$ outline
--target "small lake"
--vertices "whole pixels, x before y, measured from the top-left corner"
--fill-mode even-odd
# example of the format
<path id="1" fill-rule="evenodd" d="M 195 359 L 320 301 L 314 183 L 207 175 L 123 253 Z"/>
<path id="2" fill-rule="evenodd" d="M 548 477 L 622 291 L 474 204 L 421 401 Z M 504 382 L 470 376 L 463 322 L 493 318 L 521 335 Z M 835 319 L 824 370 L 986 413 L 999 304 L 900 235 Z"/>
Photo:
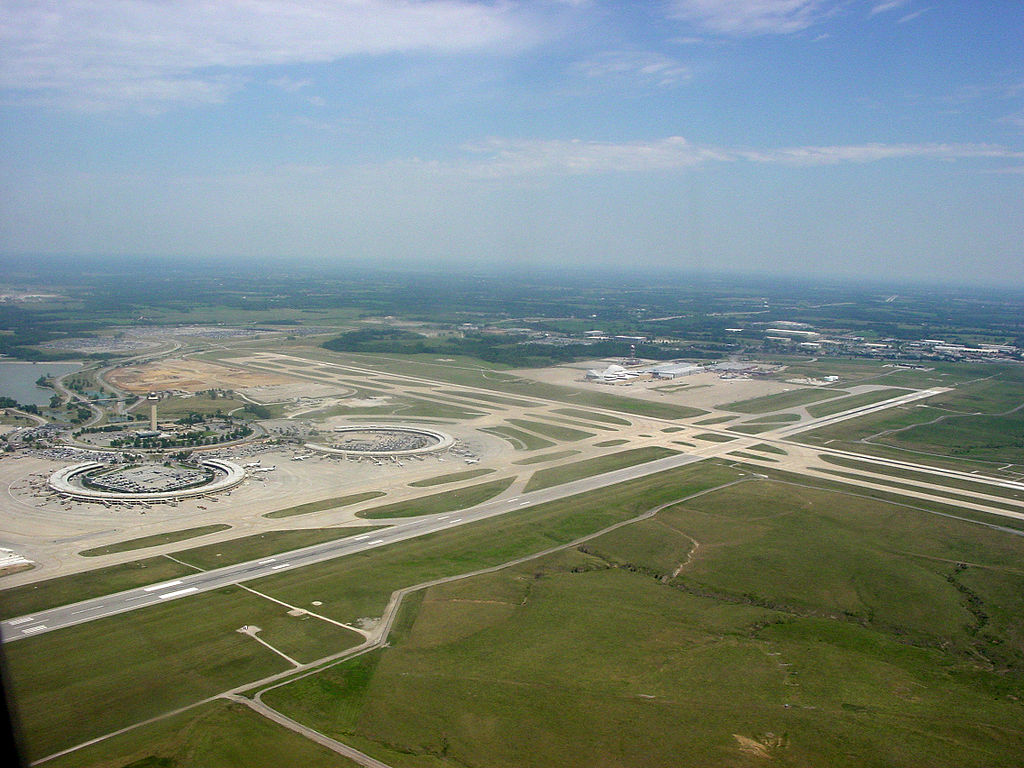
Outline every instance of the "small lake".
<path id="1" fill-rule="evenodd" d="M 0 395 L 10 397 L 23 404 L 48 405 L 54 390 L 35 386 L 35 381 L 41 376 L 58 376 L 82 369 L 81 363 L 57 362 L 41 362 L 33 363 L 0 361 Z"/>

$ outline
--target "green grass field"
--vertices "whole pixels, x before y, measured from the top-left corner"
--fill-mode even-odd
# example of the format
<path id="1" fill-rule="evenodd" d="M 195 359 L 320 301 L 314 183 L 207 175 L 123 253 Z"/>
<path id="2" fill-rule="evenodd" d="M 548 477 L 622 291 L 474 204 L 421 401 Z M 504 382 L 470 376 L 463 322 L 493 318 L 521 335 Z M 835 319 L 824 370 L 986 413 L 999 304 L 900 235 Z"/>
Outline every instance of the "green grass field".
<path id="1" fill-rule="evenodd" d="M 293 506 L 273 511 L 262 516 L 273 519 L 283 518 L 322 511 L 339 507 L 348 506 L 386 495 L 383 491 L 369 491 L 340 497 L 335 497 Z"/>
<path id="2" fill-rule="evenodd" d="M 1024 464 L 1024 411 L 1013 411 L 1024 403 L 1024 372 L 1017 366 L 977 366 L 951 368 L 945 387 L 959 383 L 956 388 L 928 399 L 927 404 L 887 410 L 801 434 L 800 441 L 816 445 L 828 443 L 834 447 L 849 448 L 860 452 L 905 459 L 954 468 L 980 468 L 988 464 Z M 964 377 L 972 370 L 977 378 L 965 381 Z"/>
<path id="3" fill-rule="evenodd" d="M 258 625 L 262 639 L 299 661 L 309 661 L 360 642 L 360 636 L 329 623 L 307 617 L 291 617 L 283 607 L 235 586 L 80 625 L 4 646 L 12 689 L 17 699 L 29 759 L 35 759 L 136 722 L 197 701 L 230 688 L 290 668 L 285 660 L 236 630 L 244 625 Z"/>
<path id="4" fill-rule="evenodd" d="M 113 765 L 140 768 L 177 768 L 187 766 L 245 766 L 249 768 L 276 768 L 297 764 L 310 768 L 356 768 L 357 764 L 253 712 L 241 703 L 217 701 L 137 729 L 45 763 L 53 768 L 108 768 Z"/>
<path id="5" fill-rule="evenodd" d="M 534 450 L 551 447 L 555 445 L 555 443 L 525 431 L 504 426 L 482 427 L 480 431 L 496 435 L 503 438 L 511 444 L 515 450 Z"/>
<path id="6" fill-rule="evenodd" d="M 194 573 L 194 569 L 161 556 L 157 556 L 122 564 L 90 570 L 84 573 L 74 574 L 10 588 L 0 591 L 0 619 L 13 618 L 54 607 L 172 579 Z"/>
<path id="7" fill-rule="evenodd" d="M 628 443 L 629 441 L 628 439 L 616 438 L 595 443 L 594 445 L 597 447 L 611 447 Z"/>
<path id="8" fill-rule="evenodd" d="M 510 397 L 504 397 L 497 395 L 481 393 L 476 391 L 468 392 L 464 390 L 437 390 L 440 394 L 445 394 L 467 399 L 481 401 L 488 403 L 497 403 L 507 405 L 522 407 L 531 407 L 536 404 L 532 402 Z"/>
<path id="9" fill-rule="evenodd" d="M 757 766 L 987 766 L 1018 764 L 1024 741 L 1020 717 L 1024 656 L 1024 539 L 843 494 L 767 482 L 750 482 L 706 495 L 562 553 L 506 570 L 429 589 L 413 609 L 408 630 L 386 652 L 344 664 L 267 694 L 266 701 L 297 719 L 401 768 L 440 765 L 513 766 Z M 829 558 L 812 557 L 827 542 Z M 421 702 L 444 702 L 425 711 Z"/>
<path id="10" fill-rule="evenodd" d="M 1024 492 L 1011 488 L 952 477 L 938 475 L 847 458 L 843 456 L 835 456 L 821 453 L 820 458 L 827 463 L 852 469 L 856 469 L 894 477 L 941 485 L 949 488 L 1013 499 L 1024 499 Z"/>
<path id="11" fill-rule="evenodd" d="M 555 408 L 554 412 L 564 415 L 581 419 L 623 426 L 630 426 L 631 422 L 625 419 L 619 417 L 593 411 L 588 411 L 570 408 Z"/>
<path id="12" fill-rule="evenodd" d="M 492 468 L 477 468 L 460 472 L 442 475 L 409 483 L 410 487 L 427 487 L 463 481 L 495 472 L 496 470 Z"/>
<path id="13" fill-rule="evenodd" d="M 569 442 L 596 436 L 594 433 L 550 423 L 523 419 L 509 418 L 507 422 L 523 429 L 528 430 L 558 441 Z"/>
<path id="14" fill-rule="evenodd" d="M 717 407 L 738 412 L 760 414 L 806 405 L 815 402 L 849 394 L 846 390 L 819 388 L 801 388 L 775 394 L 724 404 Z"/>
<path id="15" fill-rule="evenodd" d="M 372 508 L 359 512 L 357 516 L 369 519 L 393 518 L 436 514 L 458 510 L 477 505 L 497 496 L 509 487 L 515 478 L 509 477 L 426 496 L 415 499 Z"/>
<path id="16" fill-rule="evenodd" d="M 214 524 L 132 539 L 127 540 L 114 544 L 81 551 L 79 554 L 87 557 L 104 555 L 168 544 L 230 529 L 231 525 L 223 524 Z"/>
<path id="17" fill-rule="evenodd" d="M 339 362 L 347 362 L 397 375 L 408 375 L 508 394 L 552 400 L 583 408 L 589 407 L 663 419 L 676 419 L 693 417 L 706 412 L 696 408 L 637 399 L 604 392 L 595 392 L 539 382 L 500 371 L 485 362 L 471 358 L 454 358 L 451 363 L 440 363 L 432 356 L 373 355 L 354 353 L 335 353 L 319 348 L 306 347 L 294 352 L 309 358 Z"/>
<path id="18" fill-rule="evenodd" d="M 896 388 L 885 388 L 825 402 L 807 406 L 807 412 L 814 418 L 830 415 L 855 408 L 869 405 L 910 393 L 911 390 Z"/>
<path id="19" fill-rule="evenodd" d="M 697 433 L 692 437 L 702 440 L 712 442 L 729 442 L 738 438 L 732 436 L 714 433 Z"/>
<path id="20" fill-rule="evenodd" d="M 525 487 L 525 492 L 537 490 L 608 472 L 614 470 L 647 462 L 677 454 L 679 452 L 668 448 L 654 446 L 629 450 L 536 471 L 530 478 Z"/>
<path id="21" fill-rule="evenodd" d="M 242 537 L 200 547 L 192 548 L 172 553 L 176 559 L 200 569 L 207 570 L 266 557 L 275 554 L 352 536 L 375 530 L 377 526 L 350 527 L 273 531 Z"/>
<path id="22" fill-rule="evenodd" d="M 581 453 L 578 450 L 570 449 L 569 450 L 559 451 L 530 457 L 511 462 L 516 465 L 530 465 L 538 463 L 542 463 L 556 460 Z"/>

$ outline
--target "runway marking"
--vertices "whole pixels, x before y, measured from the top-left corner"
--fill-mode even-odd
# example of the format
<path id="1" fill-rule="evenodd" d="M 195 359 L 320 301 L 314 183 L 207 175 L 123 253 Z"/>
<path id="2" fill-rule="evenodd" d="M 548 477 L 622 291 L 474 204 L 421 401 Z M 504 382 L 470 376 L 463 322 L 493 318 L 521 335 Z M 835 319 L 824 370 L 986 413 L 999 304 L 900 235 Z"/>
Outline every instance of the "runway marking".
<path id="1" fill-rule="evenodd" d="M 178 590 L 160 595 L 159 598 L 162 600 L 168 599 L 199 591 L 197 587 L 190 587 L 184 589 Z"/>
<path id="2" fill-rule="evenodd" d="M 369 534 L 365 534 L 354 537 L 353 540 L 359 540 L 364 539 L 369 537 Z"/>
<path id="3" fill-rule="evenodd" d="M 263 560 L 257 561 L 258 566 L 259 565 L 263 565 L 271 563 L 276 561 L 276 558 L 269 558 Z"/>
<path id="4" fill-rule="evenodd" d="M 382 539 L 379 539 L 369 542 L 371 544 L 377 544 L 384 543 L 384 540 Z"/>
<path id="5" fill-rule="evenodd" d="M 104 607 L 103 605 L 99 605 L 87 608 L 86 608 L 71 612 L 71 615 L 79 614 L 98 609 Z"/>
<path id="6" fill-rule="evenodd" d="M 22 633 L 27 635 L 39 632 L 47 629 L 46 625 L 38 625 L 38 626 L 27 628 L 21 631 Z"/>
<path id="7" fill-rule="evenodd" d="M 276 570 L 284 568 L 289 567 L 290 563 L 285 563 L 281 564 L 275 565 L 271 567 L 271 570 Z"/>
<path id="8" fill-rule="evenodd" d="M 12 620 L 8 622 L 10 625 L 14 626 L 29 622 L 34 620 L 34 616 L 28 616 Z"/>
<path id="9" fill-rule="evenodd" d="M 460 522 L 464 519 L 462 518 L 456 518 L 452 520 L 449 522 L 455 523 Z"/>
<path id="10" fill-rule="evenodd" d="M 173 580 L 175 581 L 167 582 L 162 584 L 146 587 L 143 591 L 147 592 L 151 592 L 179 585 L 183 583 L 182 580 Z"/>
<path id="11" fill-rule="evenodd" d="M 531 503 L 530 501 L 521 501 L 518 506 L 522 507 Z"/>
<path id="12" fill-rule="evenodd" d="M 132 601 L 135 600 L 144 599 L 148 597 L 148 595 L 140 595 L 142 596 L 137 596 L 125 598 L 124 602 Z"/>

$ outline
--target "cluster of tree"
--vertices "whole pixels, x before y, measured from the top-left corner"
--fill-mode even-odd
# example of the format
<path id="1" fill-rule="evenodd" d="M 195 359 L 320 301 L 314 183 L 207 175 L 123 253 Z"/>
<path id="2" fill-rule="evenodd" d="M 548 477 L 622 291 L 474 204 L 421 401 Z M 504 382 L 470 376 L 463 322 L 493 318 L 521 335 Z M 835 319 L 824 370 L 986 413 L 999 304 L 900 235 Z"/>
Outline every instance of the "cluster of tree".
<path id="1" fill-rule="evenodd" d="M 633 351 L 633 345 L 629 341 L 611 340 L 589 343 L 550 344 L 533 341 L 522 335 L 504 335 L 479 333 L 467 334 L 463 337 L 428 337 L 402 329 L 386 328 L 365 328 L 349 332 L 323 343 L 323 347 L 333 351 L 369 353 L 463 355 L 513 367 L 531 367 L 549 365 L 591 358 L 614 357 L 628 357 Z M 703 348 L 671 346 L 646 343 L 635 344 L 635 355 L 646 359 L 667 360 L 681 357 L 718 358 L 728 348 L 710 344 L 702 345 Z"/>
<path id="2" fill-rule="evenodd" d="M 137 435 L 112 440 L 110 446 L 114 448 L 128 447 L 144 449 L 166 449 L 178 447 L 193 447 L 214 445 L 243 438 L 252 434 L 252 428 L 242 425 L 229 432 L 219 434 L 203 431 L 194 431 L 182 433 L 175 436 L 159 437 L 144 437 Z"/>
<path id="3" fill-rule="evenodd" d="M 243 412 L 247 413 L 258 419 L 268 419 L 272 416 L 271 412 L 267 407 L 253 403 L 249 403 L 242 408 Z"/>
<path id="4" fill-rule="evenodd" d="M 20 404 L 13 398 L 6 396 L 0 396 L 0 408 L 13 408 L 37 415 L 39 414 L 39 408 L 34 404 Z"/>

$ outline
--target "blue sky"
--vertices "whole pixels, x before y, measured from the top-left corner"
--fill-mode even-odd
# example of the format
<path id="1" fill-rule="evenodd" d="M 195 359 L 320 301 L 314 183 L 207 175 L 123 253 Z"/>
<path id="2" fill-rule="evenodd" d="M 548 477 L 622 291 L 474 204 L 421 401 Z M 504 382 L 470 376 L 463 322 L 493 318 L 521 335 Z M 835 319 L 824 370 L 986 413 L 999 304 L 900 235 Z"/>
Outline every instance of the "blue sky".
<path id="1" fill-rule="evenodd" d="M 1024 3 L 1014 0 L 660 0 L 650 2 L 407 0 L 0 0 L 0 252 L 12 254 L 243 256 L 325 262 L 356 259 L 382 265 L 623 266 L 1024 285 Z"/>

